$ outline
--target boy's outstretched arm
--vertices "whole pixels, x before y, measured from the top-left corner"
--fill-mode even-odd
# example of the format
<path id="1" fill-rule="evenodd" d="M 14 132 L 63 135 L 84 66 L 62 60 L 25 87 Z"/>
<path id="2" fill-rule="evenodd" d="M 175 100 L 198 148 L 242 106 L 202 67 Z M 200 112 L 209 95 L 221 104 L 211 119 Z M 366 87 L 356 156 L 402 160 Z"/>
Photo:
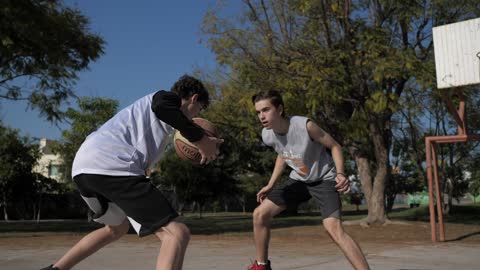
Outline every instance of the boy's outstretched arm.
<path id="1" fill-rule="evenodd" d="M 277 156 L 273 172 L 267 185 L 262 188 L 257 194 L 257 202 L 262 202 L 263 200 L 268 194 L 272 189 L 275 184 L 281 176 L 286 166 L 285 167 L 285 162 L 283 158 L 279 155 L 277 155 Z"/>
<path id="2" fill-rule="evenodd" d="M 343 156 L 342 149 L 339 143 L 334 140 L 331 136 L 312 121 L 307 121 L 307 127 L 308 133 L 311 138 L 331 150 L 333 161 L 334 161 L 337 173 L 336 180 L 337 183 L 336 188 L 341 192 L 348 193 L 350 190 L 350 184 L 348 179 L 344 173 L 344 160 Z"/>

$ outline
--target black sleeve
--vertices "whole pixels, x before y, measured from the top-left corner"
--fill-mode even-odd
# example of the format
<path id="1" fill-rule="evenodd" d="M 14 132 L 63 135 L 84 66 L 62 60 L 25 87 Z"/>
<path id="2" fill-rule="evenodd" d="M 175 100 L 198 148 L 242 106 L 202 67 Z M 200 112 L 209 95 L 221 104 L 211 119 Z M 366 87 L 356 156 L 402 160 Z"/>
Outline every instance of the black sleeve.
<path id="1" fill-rule="evenodd" d="M 152 102 L 151 108 L 154 113 L 157 117 L 160 120 L 180 131 L 181 134 L 190 141 L 193 142 L 199 141 L 204 135 L 204 131 L 202 128 L 195 124 L 184 115 L 180 109 L 181 103 L 181 98 L 174 93 L 162 90 L 155 93 L 153 97 Z"/>

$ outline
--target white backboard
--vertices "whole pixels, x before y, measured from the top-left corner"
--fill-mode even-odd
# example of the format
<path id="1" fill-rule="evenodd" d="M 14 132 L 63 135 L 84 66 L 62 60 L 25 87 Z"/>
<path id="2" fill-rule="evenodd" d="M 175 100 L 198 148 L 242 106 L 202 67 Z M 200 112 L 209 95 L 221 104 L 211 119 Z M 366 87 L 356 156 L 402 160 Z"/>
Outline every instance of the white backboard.
<path id="1" fill-rule="evenodd" d="M 467 85 L 480 84 L 480 18 L 460 22 L 436 27 L 433 28 L 433 36 L 435 60 L 437 84 L 437 88 L 447 88 Z"/>

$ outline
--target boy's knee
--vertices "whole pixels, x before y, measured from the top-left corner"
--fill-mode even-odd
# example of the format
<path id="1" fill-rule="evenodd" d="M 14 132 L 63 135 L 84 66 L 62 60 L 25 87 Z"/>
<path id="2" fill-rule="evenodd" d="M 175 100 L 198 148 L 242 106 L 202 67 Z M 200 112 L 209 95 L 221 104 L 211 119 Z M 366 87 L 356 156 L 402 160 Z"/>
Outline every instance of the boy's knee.
<path id="1" fill-rule="evenodd" d="M 180 239 L 184 242 L 188 242 L 190 239 L 191 234 L 189 229 L 186 225 L 182 223 L 178 223 L 177 228 L 175 235 L 178 239 Z"/>
<path id="2" fill-rule="evenodd" d="M 191 233 L 189 229 L 186 225 L 182 223 L 176 222 L 177 223 L 172 223 L 156 232 L 156 235 L 163 241 L 168 239 L 169 240 L 174 240 L 185 244 L 189 242 Z"/>
<path id="3" fill-rule="evenodd" d="M 329 235 L 336 241 L 338 242 L 340 240 L 344 233 L 344 231 L 340 220 L 335 218 L 328 218 L 323 221 L 323 223 L 324 227 Z"/>
<path id="4" fill-rule="evenodd" d="M 253 215 L 253 221 L 255 225 L 262 225 L 266 224 L 269 220 L 270 219 L 270 215 L 260 207 L 258 207 L 254 210 Z"/>
<path id="5" fill-rule="evenodd" d="M 113 240 L 116 240 L 120 238 L 128 232 L 129 228 L 129 223 L 126 219 L 123 223 L 117 226 L 110 225 L 106 225 L 105 228 L 108 232 L 110 236 Z"/>

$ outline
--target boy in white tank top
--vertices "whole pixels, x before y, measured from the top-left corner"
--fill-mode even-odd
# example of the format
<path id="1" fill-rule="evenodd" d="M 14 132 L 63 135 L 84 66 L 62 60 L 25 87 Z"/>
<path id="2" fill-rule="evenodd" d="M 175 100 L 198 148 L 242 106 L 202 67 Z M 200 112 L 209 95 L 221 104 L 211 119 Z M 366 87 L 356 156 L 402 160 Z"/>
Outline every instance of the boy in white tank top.
<path id="1" fill-rule="evenodd" d="M 84 237 L 56 262 L 41 270 L 67 270 L 108 244 L 118 239 L 126 233 L 131 225 L 140 237 L 153 234 L 162 242 L 156 268 L 160 270 L 176 270 L 181 269 L 190 234 L 188 228 L 178 219 L 178 215 L 163 194 L 149 180 L 145 174 L 146 170 L 162 157 L 166 146 L 170 141 L 170 136 L 175 128 L 199 148 L 203 164 L 216 159 L 218 149 L 217 145 L 224 140 L 206 136 L 202 128 L 192 122 L 192 118 L 197 116 L 209 103 L 208 92 L 200 81 L 185 74 L 174 84 L 170 92 L 161 90 L 141 98 L 119 112 L 96 131 L 88 136 L 76 154 L 72 170 L 72 177 L 86 203 L 94 213 L 94 220 L 106 226 L 92 232 Z"/>
<path id="2" fill-rule="evenodd" d="M 253 213 L 254 237 L 256 249 L 256 259 L 248 270 L 272 270 L 271 265 L 268 259 L 268 249 L 270 237 L 270 222 L 272 218 L 284 210 L 289 205 L 297 205 L 313 197 L 320 206 L 324 226 L 328 233 L 341 249 L 354 268 L 358 270 L 370 269 L 365 257 L 359 246 L 344 230 L 341 223 L 341 207 L 339 192 L 349 192 L 350 184 L 344 173 L 343 158 L 341 147 L 333 138 L 310 119 L 298 116 L 286 117 L 285 110 L 281 95 L 276 91 L 268 91 L 253 96 L 252 100 L 260 121 L 264 127 L 262 131 L 262 139 L 265 144 L 274 148 L 278 154 L 273 172 L 267 185 L 257 193 L 257 200 L 260 204 Z M 280 187 L 275 186 L 287 164 L 292 169 L 289 180 Z M 326 152 L 326 148 L 330 149 L 331 156 Z"/>

